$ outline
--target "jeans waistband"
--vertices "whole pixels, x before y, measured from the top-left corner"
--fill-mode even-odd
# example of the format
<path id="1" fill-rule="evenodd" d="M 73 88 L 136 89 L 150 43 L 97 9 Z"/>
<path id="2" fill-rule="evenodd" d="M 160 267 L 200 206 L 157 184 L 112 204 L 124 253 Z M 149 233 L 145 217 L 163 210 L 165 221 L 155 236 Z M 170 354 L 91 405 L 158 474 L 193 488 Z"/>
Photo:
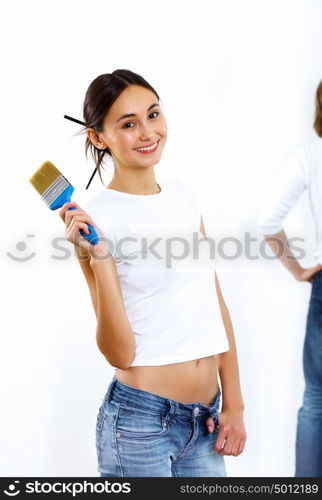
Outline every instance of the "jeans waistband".
<path id="1" fill-rule="evenodd" d="M 196 416 L 196 411 L 199 416 L 210 413 L 211 414 L 218 413 L 221 395 L 220 388 L 210 405 L 204 405 L 200 402 L 184 403 L 142 390 L 121 383 L 114 375 L 105 397 L 106 400 L 112 399 L 119 402 L 147 410 L 156 411 L 166 414 L 170 411 L 171 414 L 190 417 L 192 413 Z M 198 410 L 194 409 L 198 406 Z"/>

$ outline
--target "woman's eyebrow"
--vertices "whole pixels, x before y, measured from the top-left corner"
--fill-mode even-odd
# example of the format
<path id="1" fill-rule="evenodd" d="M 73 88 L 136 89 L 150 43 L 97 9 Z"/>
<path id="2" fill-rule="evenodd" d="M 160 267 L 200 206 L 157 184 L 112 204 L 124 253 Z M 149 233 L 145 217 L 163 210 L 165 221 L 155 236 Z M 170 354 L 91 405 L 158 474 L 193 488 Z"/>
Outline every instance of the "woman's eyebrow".
<path id="1" fill-rule="evenodd" d="M 124 114 L 113 123 L 114 124 L 125 118 L 132 117 L 132 116 L 136 116 L 136 114 L 132 113 L 128 113 L 130 114 Z M 148 111 L 150 111 L 153 107 L 158 106 L 159 106 L 159 103 L 153 103 L 152 106 L 151 104 L 147 110 Z"/>

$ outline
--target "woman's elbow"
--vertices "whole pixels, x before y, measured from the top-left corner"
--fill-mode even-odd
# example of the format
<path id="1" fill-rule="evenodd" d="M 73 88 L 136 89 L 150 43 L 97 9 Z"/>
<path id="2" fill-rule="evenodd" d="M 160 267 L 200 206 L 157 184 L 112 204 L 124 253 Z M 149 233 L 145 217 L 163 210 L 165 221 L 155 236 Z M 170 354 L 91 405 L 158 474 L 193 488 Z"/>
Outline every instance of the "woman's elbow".
<path id="1" fill-rule="evenodd" d="M 134 355 L 129 358 L 112 356 L 111 354 L 107 353 L 105 353 L 101 351 L 107 361 L 112 367 L 117 368 L 124 370 L 126 370 L 130 367 L 132 362 L 134 358 Z"/>
<path id="2" fill-rule="evenodd" d="M 127 363 L 125 364 L 121 363 L 113 362 L 110 361 L 106 358 L 108 362 L 112 367 L 117 368 L 122 370 L 126 370 L 130 368 L 131 364 Z"/>
<path id="3" fill-rule="evenodd" d="M 97 345 L 100 351 L 111 366 L 125 370 L 129 368 L 135 356 L 135 340 L 132 332 L 131 335 L 126 341 L 127 342 L 121 341 L 118 345 L 114 345 L 112 349 L 110 344 L 104 339 L 103 341 L 98 334 L 97 337 Z"/>

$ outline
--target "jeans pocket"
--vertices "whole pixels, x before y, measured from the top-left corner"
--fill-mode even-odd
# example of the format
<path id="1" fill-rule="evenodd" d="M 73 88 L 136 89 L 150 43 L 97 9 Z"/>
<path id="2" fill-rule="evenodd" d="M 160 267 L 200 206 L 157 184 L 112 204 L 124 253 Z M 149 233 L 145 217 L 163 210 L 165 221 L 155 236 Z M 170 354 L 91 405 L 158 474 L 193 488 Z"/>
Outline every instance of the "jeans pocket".
<path id="1" fill-rule="evenodd" d="M 168 428 L 168 424 L 165 417 L 156 412 L 128 406 L 124 406 L 121 404 L 119 408 L 115 429 L 119 435 L 131 439 L 150 439 L 161 435 L 167 432 Z"/>

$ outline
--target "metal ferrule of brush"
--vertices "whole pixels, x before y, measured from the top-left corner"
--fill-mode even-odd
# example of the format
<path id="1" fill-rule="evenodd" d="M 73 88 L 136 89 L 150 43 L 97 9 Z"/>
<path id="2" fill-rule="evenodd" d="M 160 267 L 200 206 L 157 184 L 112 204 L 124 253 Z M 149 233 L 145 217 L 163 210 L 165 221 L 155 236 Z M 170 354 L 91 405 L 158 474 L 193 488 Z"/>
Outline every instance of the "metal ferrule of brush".
<path id="1" fill-rule="evenodd" d="M 69 183 L 63 175 L 60 175 L 48 188 L 42 195 L 44 202 L 53 210 L 60 207 L 60 198 L 62 195 L 65 200 L 67 194 L 68 193 L 64 191 L 70 186 L 70 197 L 74 190 L 73 186 Z"/>

